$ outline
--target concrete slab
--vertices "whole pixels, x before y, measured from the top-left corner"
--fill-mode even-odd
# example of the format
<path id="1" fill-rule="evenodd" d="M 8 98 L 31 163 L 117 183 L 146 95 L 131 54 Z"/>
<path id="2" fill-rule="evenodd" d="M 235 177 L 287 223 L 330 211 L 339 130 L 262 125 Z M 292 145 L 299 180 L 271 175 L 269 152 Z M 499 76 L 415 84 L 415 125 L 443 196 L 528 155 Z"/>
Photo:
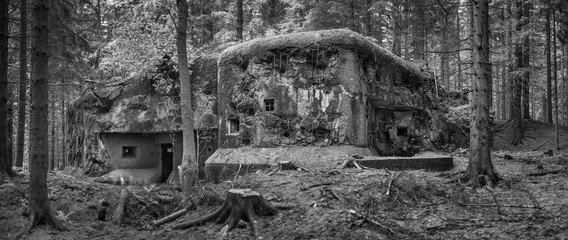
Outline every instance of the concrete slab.
<path id="1" fill-rule="evenodd" d="M 301 167 L 312 168 L 319 166 L 333 164 L 337 165 L 354 155 L 362 156 L 364 158 L 357 160 L 361 165 L 372 168 L 384 168 L 394 170 L 421 169 L 436 171 L 450 170 L 453 166 L 453 157 L 430 152 L 422 153 L 413 157 L 385 157 L 373 156 L 370 150 L 366 148 L 347 146 L 311 147 L 307 147 L 295 146 L 297 147 L 269 148 L 220 148 L 206 161 L 205 165 L 206 181 L 218 183 L 218 182 L 231 179 L 238 175 L 244 175 L 275 166 L 282 161 L 290 161 Z"/>
<path id="2" fill-rule="evenodd" d="M 447 156 L 432 156 L 428 157 L 385 157 L 367 158 L 356 161 L 361 165 L 367 167 L 379 169 L 384 168 L 391 170 L 407 170 L 422 169 L 434 171 L 441 171 L 450 170 L 453 166 L 453 157 Z"/>
<path id="3" fill-rule="evenodd" d="M 326 147 L 308 146 L 297 146 L 293 147 L 271 148 L 219 148 L 205 163 L 206 180 L 209 182 L 216 182 L 231 179 L 238 175 L 242 175 L 255 172 L 261 169 L 265 169 L 275 165 L 281 161 L 290 161 L 300 166 L 309 168 L 317 165 L 327 163 L 331 160 L 345 159 L 353 155 L 368 156 L 372 155 L 371 151 L 367 148 L 348 146 L 330 146 Z"/>

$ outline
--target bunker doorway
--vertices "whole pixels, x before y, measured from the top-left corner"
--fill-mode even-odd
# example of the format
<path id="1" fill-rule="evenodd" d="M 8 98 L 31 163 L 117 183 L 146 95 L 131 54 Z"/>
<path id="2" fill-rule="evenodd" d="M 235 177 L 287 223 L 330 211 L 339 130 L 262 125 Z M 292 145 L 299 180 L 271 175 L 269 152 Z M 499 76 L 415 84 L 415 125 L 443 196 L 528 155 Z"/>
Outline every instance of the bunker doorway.
<path id="1" fill-rule="evenodd" d="M 173 144 L 169 143 L 170 144 L 161 144 L 162 154 L 161 152 L 162 170 L 162 182 L 166 182 L 171 173 L 173 169 Z"/>

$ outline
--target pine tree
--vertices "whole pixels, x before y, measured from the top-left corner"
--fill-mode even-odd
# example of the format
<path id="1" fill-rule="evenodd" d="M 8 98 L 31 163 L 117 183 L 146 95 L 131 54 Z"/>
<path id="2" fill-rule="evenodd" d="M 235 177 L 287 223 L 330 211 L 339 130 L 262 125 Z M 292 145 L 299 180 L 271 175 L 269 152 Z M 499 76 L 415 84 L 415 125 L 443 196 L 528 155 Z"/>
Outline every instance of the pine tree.
<path id="1" fill-rule="evenodd" d="M 47 145 L 48 141 L 48 102 L 49 91 L 48 80 L 48 59 L 49 55 L 48 36 L 48 26 L 49 4 L 49 0 L 34 0 L 33 19 L 35 24 L 34 29 L 34 41 L 32 41 L 32 82 L 30 87 L 32 92 L 30 122 L 31 133 L 30 148 L 31 153 L 29 167 L 30 165 L 29 199 L 30 221 L 29 230 L 40 224 L 46 224 L 51 226 L 57 230 L 66 230 L 66 227 L 61 224 L 54 216 L 50 206 L 47 191 L 48 149 Z"/>
<path id="2" fill-rule="evenodd" d="M 490 118 L 489 113 L 491 94 L 490 86 L 491 66 L 489 59 L 489 5 L 488 0 L 471 1 L 473 12 L 473 34 L 472 41 L 473 51 L 472 58 L 473 62 L 472 99 L 470 100 L 472 107 L 472 114 L 470 126 L 470 154 L 466 177 L 470 184 L 474 186 L 483 185 L 494 185 L 499 179 L 492 164 L 490 150 L 491 135 L 490 128 Z"/>

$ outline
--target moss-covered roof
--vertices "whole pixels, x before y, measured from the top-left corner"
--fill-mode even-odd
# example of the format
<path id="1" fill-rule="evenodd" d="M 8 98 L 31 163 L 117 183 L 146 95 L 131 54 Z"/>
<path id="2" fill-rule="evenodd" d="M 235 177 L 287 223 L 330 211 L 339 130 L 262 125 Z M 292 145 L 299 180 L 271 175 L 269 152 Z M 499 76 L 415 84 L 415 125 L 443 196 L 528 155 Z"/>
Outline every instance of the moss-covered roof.
<path id="1" fill-rule="evenodd" d="M 351 50 L 362 59 L 371 58 L 375 61 L 388 65 L 394 66 L 400 69 L 404 76 L 420 81 L 430 80 L 431 76 L 427 73 L 421 70 L 417 64 L 405 60 L 397 56 L 393 53 L 370 41 L 363 36 L 355 32 L 344 29 L 333 29 L 308 32 L 302 32 L 268 37 L 256 39 L 235 45 L 228 48 L 221 53 L 219 60 L 221 66 L 229 64 L 240 63 L 252 58 L 264 55 L 268 51 L 277 49 L 286 50 L 291 52 L 295 49 L 319 49 L 323 50 L 332 49 L 344 49 Z"/>
<path id="2" fill-rule="evenodd" d="M 80 112 L 83 108 L 87 114 L 86 122 L 88 131 L 92 132 L 139 133 L 150 133 L 174 131 L 181 131 L 181 115 L 179 89 L 176 64 L 172 62 L 172 69 L 176 69 L 175 79 L 163 82 L 161 86 L 156 86 L 156 81 L 151 77 L 132 78 L 126 79 L 117 78 L 89 88 L 85 90 L 84 94 L 72 102 L 69 109 L 69 119 L 71 124 L 82 125 Z M 192 74 L 191 78 L 193 91 L 192 100 L 195 116 L 195 128 L 217 128 L 216 111 L 216 78 L 217 72 L 216 63 L 218 54 L 205 54 L 192 60 L 191 70 Z"/>

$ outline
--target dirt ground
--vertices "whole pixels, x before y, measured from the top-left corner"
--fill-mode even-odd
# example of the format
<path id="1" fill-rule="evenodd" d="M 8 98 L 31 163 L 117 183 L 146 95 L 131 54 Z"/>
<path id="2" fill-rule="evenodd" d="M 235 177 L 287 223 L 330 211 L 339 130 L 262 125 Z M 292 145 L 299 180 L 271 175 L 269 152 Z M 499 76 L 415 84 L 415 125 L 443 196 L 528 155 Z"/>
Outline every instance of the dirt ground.
<path id="1" fill-rule="evenodd" d="M 535 151 L 530 151 L 552 136 L 553 126 L 534 123 L 528 128 L 526 145 L 493 152 L 492 159 L 499 174 L 504 180 L 493 188 L 472 189 L 452 177 L 467 167 L 467 156 L 459 151 L 454 153 L 455 168 L 446 172 L 430 172 L 421 170 L 403 171 L 391 171 L 384 169 L 363 170 L 355 168 L 339 169 L 341 161 L 331 159 L 326 165 L 302 163 L 309 171 L 283 171 L 268 175 L 273 168 L 217 184 L 207 184 L 202 187 L 210 195 L 195 208 L 176 221 L 156 228 L 151 227 L 151 221 L 167 215 L 185 206 L 179 191 L 168 185 L 120 186 L 97 183 L 89 179 L 79 179 L 57 172 L 48 174 L 51 205 L 58 217 L 71 231 L 57 232 L 43 225 L 21 239 L 219 239 L 221 224 L 210 223 L 182 230 L 173 230 L 172 225 L 199 217 L 220 206 L 221 202 L 210 196 L 225 194 L 230 188 L 249 188 L 259 192 L 272 203 L 295 206 L 290 210 L 279 211 L 276 215 L 260 218 L 260 234 L 263 239 L 568 239 L 568 183 L 567 179 L 568 151 L 553 151 L 552 157 L 543 153 L 553 147 L 553 143 L 547 143 Z M 22 229 L 28 220 L 23 214 L 27 206 L 29 175 L 23 174 L 12 182 L 0 185 L 0 239 L 9 239 Z M 129 191 L 124 223 L 118 224 L 108 221 L 118 202 L 120 191 L 125 188 Z M 252 239 L 248 225 L 242 222 L 224 239 Z M 97 220 L 98 209 L 102 200 L 110 202 L 107 221 Z M 501 136 L 507 127 L 496 129 L 495 146 L 506 146 L 507 137 Z"/>

